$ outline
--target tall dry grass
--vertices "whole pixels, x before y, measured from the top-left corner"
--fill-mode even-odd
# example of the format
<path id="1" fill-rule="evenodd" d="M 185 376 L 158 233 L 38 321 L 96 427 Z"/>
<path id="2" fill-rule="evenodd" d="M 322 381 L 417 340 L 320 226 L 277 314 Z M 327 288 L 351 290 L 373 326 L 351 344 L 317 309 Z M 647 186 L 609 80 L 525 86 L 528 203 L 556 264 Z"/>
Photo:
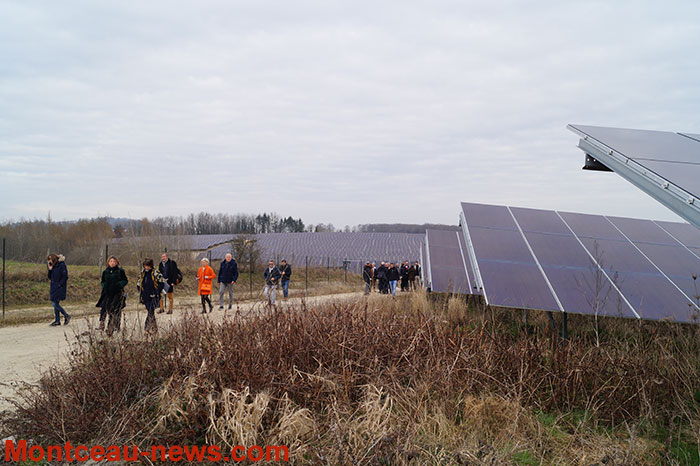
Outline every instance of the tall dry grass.
<path id="1" fill-rule="evenodd" d="M 421 292 L 398 298 L 373 295 L 354 303 L 283 307 L 274 312 L 237 316 L 217 325 L 195 315 L 187 315 L 169 332 L 154 340 L 135 339 L 126 334 L 111 341 L 89 332 L 75 347 L 67 370 L 51 369 L 36 387 L 26 388 L 6 424 L 8 431 L 42 442 L 172 444 L 208 443 L 221 445 L 288 444 L 294 462 L 301 464 L 509 464 L 591 464 L 603 461 L 618 464 L 654 464 L 672 449 L 651 435 L 662 426 L 687 441 L 700 419 L 697 391 L 700 372 L 697 329 L 661 324 L 654 330 L 622 321 L 607 329 L 601 345 L 596 347 L 585 332 L 563 343 L 549 335 L 545 318 L 534 318 L 528 332 L 518 330 L 518 318 L 512 313 L 475 307 L 455 297 L 434 301 Z"/>

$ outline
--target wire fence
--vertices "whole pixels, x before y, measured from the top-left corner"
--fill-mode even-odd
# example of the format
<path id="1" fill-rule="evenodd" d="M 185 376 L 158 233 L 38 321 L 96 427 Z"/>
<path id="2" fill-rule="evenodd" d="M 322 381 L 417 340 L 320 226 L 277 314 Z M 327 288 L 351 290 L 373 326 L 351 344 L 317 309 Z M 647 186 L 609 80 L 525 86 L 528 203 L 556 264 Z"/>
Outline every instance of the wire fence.
<path id="1" fill-rule="evenodd" d="M 337 285 L 345 285 L 359 289 L 363 286 L 362 269 L 367 260 L 324 256 L 309 256 L 297 257 L 296 255 L 286 256 L 282 254 L 275 254 L 273 258 L 278 266 L 283 258 L 292 268 L 291 282 L 297 293 L 303 289 L 303 296 L 308 295 L 310 288 L 316 287 L 325 283 L 330 287 Z M 239 273 L 238 285 L 244 287 L 247 281 L 249 298 L 253 298 L 261 293 L 255 288 L 260 287 L 265 266 L 260 263 L 256 263 L 252 256 L 246 260 L 238 259 Z M 8 250 L 6 238 L 2 238 L 2 315 L 4 320 L 6 314 L 8 275 L 6 271 L 6 263 L 12 255 Z M 111 254 L 120 253 L 112 244 L 105 244 L 104 248 L 94 260 L 95 272 L 95 280 L 98 282 Z M 149 256 L 141 251 L 126 262 L 121 260 L 123 266 L 135 266 L 136 270 L 140 270 L 144 259 Z M 181 257 L 184 263 L 190 264 L 194 261 L 190 252 L 176 252 L 171 255 L 177 262 Z M 10 273 L 18 265 L 11 263 Z M 162 251 L 168 253 L 167 247 Z M 221 263 L 217 259 L 213 259 L 217 263 Z"/>

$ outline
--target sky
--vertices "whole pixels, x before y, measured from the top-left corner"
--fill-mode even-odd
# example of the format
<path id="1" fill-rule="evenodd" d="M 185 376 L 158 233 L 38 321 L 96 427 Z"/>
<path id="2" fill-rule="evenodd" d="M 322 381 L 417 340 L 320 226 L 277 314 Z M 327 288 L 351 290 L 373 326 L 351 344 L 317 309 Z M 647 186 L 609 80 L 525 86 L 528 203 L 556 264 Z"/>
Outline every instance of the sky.
<path id="1" fill-rule="evenodd" d="M 0 0 L 0 221 L 48 217 L 59 221 L 98 216 L 141 218 L 200 212 L 247 213 L 275 212 L 311 223 L 332 223 L 337 227 L 367 223 L 457 223 L 461 201 L 668 220 L 680 218 L 614 173 L 582 171 L 584 156 L 567 124 L 578 124 L 700 133 L 700 60 L 696 59 L 700 36 L 700 2 L 694 1 L 363 1 L 150 1 Z"/>

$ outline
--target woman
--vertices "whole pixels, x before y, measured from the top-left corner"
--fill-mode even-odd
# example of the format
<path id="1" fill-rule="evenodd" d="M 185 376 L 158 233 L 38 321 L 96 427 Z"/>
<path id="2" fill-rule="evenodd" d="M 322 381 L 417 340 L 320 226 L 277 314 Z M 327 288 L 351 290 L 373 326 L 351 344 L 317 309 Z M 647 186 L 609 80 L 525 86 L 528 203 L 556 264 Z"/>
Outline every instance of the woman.
<path id="1" fill-rule="evenodd" d="M 108 267 L 103 271 L 101 283 L 102 287 L 102 294 L 96 306 L 102 308 L 100 323 L 100 329 L 104 329 L 104 321 L 106 314 L 110 317 L 107 325 L 107 335 L 111 336 L 114 330 L 120 330 L 121 318 L 121 312 L 124 306 L 124 290 L 128 282 L 127 277 L 118 260 L 115 256 L 110 256 L 108 260 Z"/>
<path id="2" fill-rule="evenodd" d="M 154 261 L 147 257 L 143 262 L 143 269 L 137 283 L 137 288 L 140 293 L 140 302 L 144 304 L 148 313 L 145 322 L 145 332 L 153 334 L 157 333 L 157 327 L 155 315 L 155 309 L 159 306 L 160 300 L 160 296 L 164 286 L 164 279 L 160 272 L 154 269 Z"/>
<path id="3" fill-rule="evenodd" d="M 212 312 L 213 308 L 210 297 L 213 288 L 212 281 L 216 276 L 215 272 L 209 265 L 209 261 L 206 257 L 201 260 L 201 267 L 198 269 L 197 278 L 199 282 L 198 289 L 199 294 L 201 297 L 202 309 L 202 313 L 206 315 L 206 307 L 205 303 L 208 303 L 209 307 L 209 312 Z"/>
<path id="4" fill-rule="evenodd" d="M 54 310 L 55 318 L 54 322 L 49 325 L 54 326 L 60 326 L 60 315 L 64 315 L 64 326 L 70 322 L 71 317 L 60 305 L 60 301 L 66 299 L 66 294 L 68 275 L 67 268 L 65 264 L 65 257 L 62 255 L 51 254 L 47 256 L 48 266 L 48 277 L 50 281 L 50 300 Z"/>

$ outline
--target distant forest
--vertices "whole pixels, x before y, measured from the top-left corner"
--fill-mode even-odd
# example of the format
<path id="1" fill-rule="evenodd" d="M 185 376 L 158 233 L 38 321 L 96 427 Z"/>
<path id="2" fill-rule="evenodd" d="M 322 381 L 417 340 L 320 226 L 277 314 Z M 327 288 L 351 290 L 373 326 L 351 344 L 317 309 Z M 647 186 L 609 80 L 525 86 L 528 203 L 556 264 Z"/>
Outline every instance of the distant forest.
<path id="1" fill-rule="evenodd" d="M 44 220 L 22 220 L 0 224 L 0 238 L 6 238 L 6 252 L 8 260 L 43 262 L 49 252 L 58 252 L 70 257 L 70 262 L 78 264 L 92 264 L 103 255 L 104 245 L 113 238 L 151 236 L 180 235 L 281 233 L 286 232 L 383 232 L 424 233 L 426 229 L 458 230 L 458 226 L 431 224 L 365 224 L 339 229 L 330 224 L 305 224 L 301 218 L 283 217 L 275 213 L 251 214 L 213 214 L 202 212 L 185 216 L 158 217 L 152 220 L 145 218 L 139 220 L 105 217 L 55 223 L 50 217 Z"/>

